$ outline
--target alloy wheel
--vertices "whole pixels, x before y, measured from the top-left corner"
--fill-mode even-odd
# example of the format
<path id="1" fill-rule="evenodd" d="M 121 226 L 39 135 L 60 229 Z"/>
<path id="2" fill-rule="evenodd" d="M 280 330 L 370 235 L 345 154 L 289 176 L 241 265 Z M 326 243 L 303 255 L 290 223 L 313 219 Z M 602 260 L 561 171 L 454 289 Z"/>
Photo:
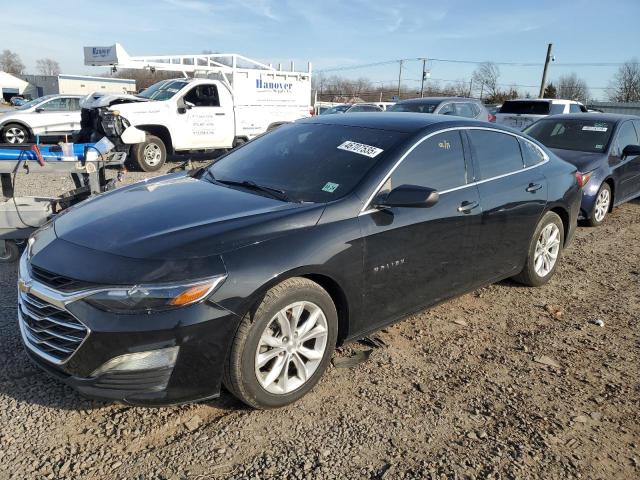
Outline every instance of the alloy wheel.
<path id="1" fill-rule="evenodd" d="M 4 134 L 5 139 L 7 143 L 14 144 L 20 144 L 25 142 L 27 136 L 25 131 L 23 129 L 16 127 L 11 127 L 6 130 Z"/>
<path id="2" fill-rule="evenodd" d="M 609 209 L 611 199 L 609 189 L 603 188 L 598 194 L 596 201 L 594 212 L 594 217 L 597 222 L 602 222 L 607 213 Z"/>
<path id="3" fill-rule="evenodd" d="M 560 231 L 558 227 L 555 223 L 551 223 L 543 228 L 537 241 L 534 256 L 534 268 L 537 275 L 543 278 L 551 272 L 556 262 L 560 249 Z"/>
<path id="4" fill-rule="evenodd" d="M 315 373 L 323 358 L 327 347 L 328 329 L 327 319 L 321 308 L 314 303 L 304 301 L 291 304 L 280 310 L 271 320 L 263 332 L 258 343 L 255 356 L 255 373 L 260 384 L 266 391 L 273 394 L 282 395 L 290 393 L 302 386 Z"/>

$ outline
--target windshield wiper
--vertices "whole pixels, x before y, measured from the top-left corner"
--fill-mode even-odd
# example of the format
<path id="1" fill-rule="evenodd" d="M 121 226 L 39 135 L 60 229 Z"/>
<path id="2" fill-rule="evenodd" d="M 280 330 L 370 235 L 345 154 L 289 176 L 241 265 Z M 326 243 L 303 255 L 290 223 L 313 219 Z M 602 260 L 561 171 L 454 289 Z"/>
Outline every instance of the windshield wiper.
<path id="1" fill-rule="evenodd" d="M 240 181 L 224 179 L 219 179 L 215 178 L 211 170 L 207 170 L 202 178 L 208 177 L 213 182 L 231 186 L 238 186 L 247 188 L 255 191 L 259 191 L 267 194 L 273 198 L 287 202 L 291 201 L 285 191 L 277 188 L 261 185 L 251 180 L 244 180 Z"/>

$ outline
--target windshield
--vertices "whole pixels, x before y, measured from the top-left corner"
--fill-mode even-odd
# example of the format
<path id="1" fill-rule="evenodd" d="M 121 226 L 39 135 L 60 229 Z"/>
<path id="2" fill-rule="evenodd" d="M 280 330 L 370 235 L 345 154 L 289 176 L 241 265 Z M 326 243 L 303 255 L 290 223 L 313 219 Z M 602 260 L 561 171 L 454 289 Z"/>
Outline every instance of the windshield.
<path id="1" fill-rule="evenodd" d="M 540 120 L 523 131 L 550 148 L 588 152 L 595 153 L 600 153 L 605 151 L 608 145 L 614 125 L 612 122 L 593 120 L 549 120 Z"/>
<path id="2" fill-rule="evenodd" d="M 47 95 L 49 96 L 45 96 L 34 99 L 23 104 L 16 108 L 16 110 L 25 110 L 37 105 L 41 103 L 54 97 L 56 95 Z"/>
<path id="3" fill-rule="evenodd" d="M 331 114 L 342 113 L 346 112 L 350 107 L 351 109 L 351 105 L 340 105 L 329 108 L 321 113 L 322 115 Z"/>
<path id="4" fill-rule="evenodd" d="M 505 101 L 498 113 L 515 114 L 547 115 L 550 113 L 550 102 L 544 101 Z"/>
<path id="5" fill-rule="evenodd" d="M 250 142 L 218 160 L 209 169 L 215 180 L 221 182 L 249 182 L 265 187 L 282 191 L 290 201 L 322 203 L 340 198 L 351 192 L 354 188 L 387 152 L 406 138 L 405 133 L 349 126 L 303 123 L 286 125 Z M 211 178 L 205 174 L 204 179 Z"/>
<path id="6" fill-rule="evenodd" d="M 399 112 L 404 112 L 427 113 L 433 113 L 439 104 L 439 102 L 433 103 L 411 102 L 409 103 L 398 103 L 389 107 L 386 111 Z"/>
<path id="7" fill-rule="evenodd" d="M 136 95 L 139 97 L 160 101 L 170 99 L 179 91 L 189 83 L 184 80 L 165 80 L 154 84 Z"/>

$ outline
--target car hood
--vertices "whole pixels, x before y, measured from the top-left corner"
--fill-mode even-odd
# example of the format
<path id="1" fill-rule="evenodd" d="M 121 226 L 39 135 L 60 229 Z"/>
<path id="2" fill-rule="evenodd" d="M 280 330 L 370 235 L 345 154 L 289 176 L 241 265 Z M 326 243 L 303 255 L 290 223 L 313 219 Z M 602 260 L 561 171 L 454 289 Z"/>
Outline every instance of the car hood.
<path id="1" fill-rule="evenodd" d="M 55 236 L 69 243 L 120 256 L 141 259 L 180 259 L 209 257 L 282 235 L 292 230 L 311 227 L 319 220 L 324 206 L 317 204 L 287 203 L 245 191 L 214 184 L 181 174 L 177 174 L 142 182 L 95 197 L 63 213 L 54 222 Z"/>
<path id="2" fill-rule="evenodd" d="M 149 102 L 151 100 L 144 98 L 129 94 L 98 92 L 97 92 L 88 95 L 81 100 L 81 107 L 89 109 L 103 107 L 107 107 L 120 104 Z"/>
<path id="3" fill-rule="evenodd" d="M 574 165 L 581 172 L 585 173 L 595 169 L 602 164 L 602 162 L 607 160 L 608 156 L 603 153 L 596 153 L 559 149 L 549 149 L 555 154 L 562 159 Z"/>

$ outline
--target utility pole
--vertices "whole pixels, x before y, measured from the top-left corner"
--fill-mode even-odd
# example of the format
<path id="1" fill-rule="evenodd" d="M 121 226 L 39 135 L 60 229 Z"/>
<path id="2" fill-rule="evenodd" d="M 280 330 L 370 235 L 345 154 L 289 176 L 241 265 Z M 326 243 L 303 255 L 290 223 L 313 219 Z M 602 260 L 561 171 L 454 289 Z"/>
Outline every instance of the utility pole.
<path id="1" fill-rule="evenodd" d="M 546 85 L 548 66 L 551 60 L 552 56 L 552 43 L 549 43 L 548 45 L 545 63 L 544 66 L 542 78 L 539 95 L 539 98 L 544 98 L 544 92 Z"/>
<path id="2" fill-rule="evenodd" d="M 474 79 L 470 79 L 469 94 L 469 98 L 473 97 L 472 96 L 473 80 Z"/>
<path id="3" fill-rule="evenodd" d="M 400 60 L 399 63 L 399 70 L 398 83 L 398 87 L 397 92 L 398 100 L 400 99 L 401 85 L 401 80 L 402 70 L 403 60 Z"/>
<path id="4" fill-rule="evenodd" d="M 423 98 L 424 94 L 424 86 L 426 74 L 426 69 L 425 71 L 426 65 L 426 59 L 423 59 L 422 66 L 422 76 L 420 93 L 420 97 Z"/>

